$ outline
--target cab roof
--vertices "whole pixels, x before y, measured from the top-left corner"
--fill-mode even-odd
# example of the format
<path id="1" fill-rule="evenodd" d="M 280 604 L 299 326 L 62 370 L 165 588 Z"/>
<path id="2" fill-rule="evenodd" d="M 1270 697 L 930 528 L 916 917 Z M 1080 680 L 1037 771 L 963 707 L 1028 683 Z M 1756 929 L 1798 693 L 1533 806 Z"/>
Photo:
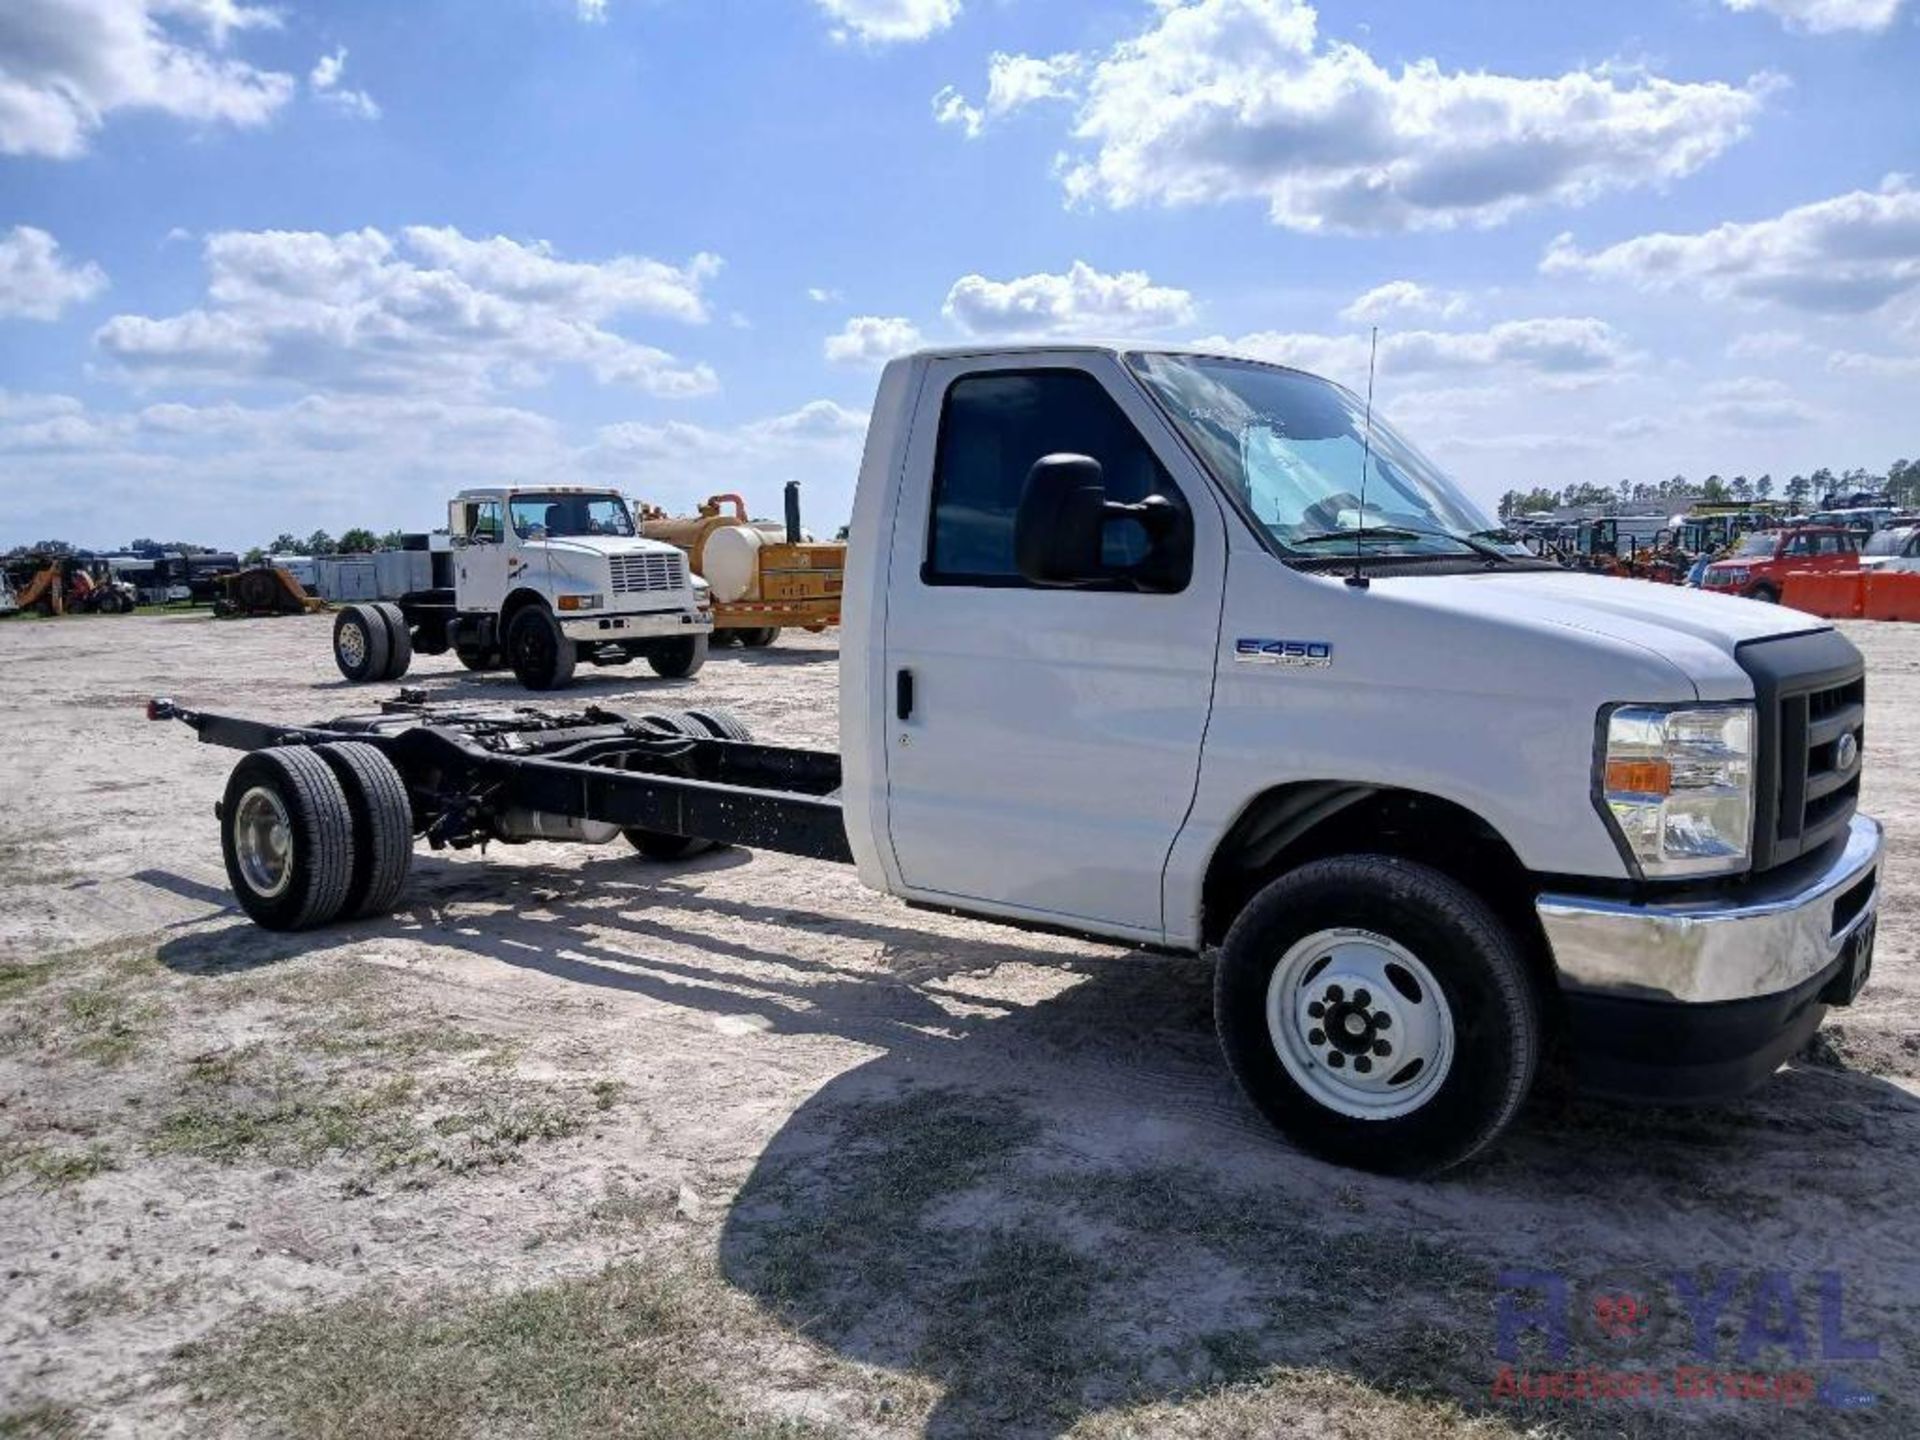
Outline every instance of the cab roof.
<path id="1" fill-rule="evenodd" d="M 459 501 L 486 500 L 504 500 L 515 495 L 529 494 L 580 495 L 613 495 L 625 498 L 617 488 L 612 486 L 588 486 L 557 484 L 527 484 L 512 486 L 480 487 L 462 488 L 454 498 Z"/>

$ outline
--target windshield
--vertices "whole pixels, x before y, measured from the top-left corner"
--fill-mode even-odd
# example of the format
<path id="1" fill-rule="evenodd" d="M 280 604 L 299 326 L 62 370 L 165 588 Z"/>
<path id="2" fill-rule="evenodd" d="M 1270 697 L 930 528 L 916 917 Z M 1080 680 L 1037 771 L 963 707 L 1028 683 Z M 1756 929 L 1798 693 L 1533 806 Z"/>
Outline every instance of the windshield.
<path id="1" fill-rule="evenodd" d="M 1368 445 L 1364 405 L 1348 391 L 1316 377 L 1263 364 L 1219 357 L 1148 353 L 1132 356 L 1132 364 L 1221 482 L 1239 493 L 1252 514 L 1281 547 L 1306 554 L 1337 553 L 1340 539 L 1379 555 L 1461 555 L 1494 546 L 1511 554 L 1527 553 L 1477 509 L 1438 468 L 1375 415 Z"/>
<path id="2" fill-rule="evenodd" d="M 1777 537 L 1771 533 L 1760 532 L 1747 535 L 1741 542 L 1735 554 L 1742 556 L 1764 556 L 1773 554 L 1777 543 Z"/>
<path id="3" fill-rule="evenodd" d="M 1868 538 L 1862 553 L 1872 556 L 1890 556 L 1899 555 L 1914 532 L 1910 530 L 1880 530 Z"/>
<path id="4" fill-rule="evenodd" d="M 509 503 L 510 516 L 516 535 L 523 540 L 599 536 L 631 537 L 635 533 L 631 515 L 623 499 L 616 494 L 526 493 L 514 495 Z"/>

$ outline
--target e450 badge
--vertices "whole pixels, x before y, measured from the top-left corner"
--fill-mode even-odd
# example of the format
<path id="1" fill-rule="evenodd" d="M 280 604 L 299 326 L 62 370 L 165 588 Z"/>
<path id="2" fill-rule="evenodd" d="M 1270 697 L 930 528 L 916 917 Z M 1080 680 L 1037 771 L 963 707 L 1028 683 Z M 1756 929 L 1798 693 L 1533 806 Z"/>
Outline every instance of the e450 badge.
<path id="1" fill-rule="evenodd" d="M 1326 667 L 1331 665 L 1332 647 L 1330 642 L 1242 637 L 1236 640 L 1235 661 L 1242 663 L 1267 664 L 1292 667 Z"/>

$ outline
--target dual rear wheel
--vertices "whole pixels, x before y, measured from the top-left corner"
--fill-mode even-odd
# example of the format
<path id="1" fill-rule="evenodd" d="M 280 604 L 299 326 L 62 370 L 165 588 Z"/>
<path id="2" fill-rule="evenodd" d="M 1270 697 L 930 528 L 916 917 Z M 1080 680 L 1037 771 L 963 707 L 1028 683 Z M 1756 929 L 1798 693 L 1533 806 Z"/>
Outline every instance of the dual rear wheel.
<path id="1" fill-rule="evenodd" d="M 398 605 L 390 602 L 347 605 L 336 617 L 333 634 L 333 648 L 336 665 L 347 680 L 356 684 L 395 680 L 407 674 L 414 651 L 406 618 Z"/>

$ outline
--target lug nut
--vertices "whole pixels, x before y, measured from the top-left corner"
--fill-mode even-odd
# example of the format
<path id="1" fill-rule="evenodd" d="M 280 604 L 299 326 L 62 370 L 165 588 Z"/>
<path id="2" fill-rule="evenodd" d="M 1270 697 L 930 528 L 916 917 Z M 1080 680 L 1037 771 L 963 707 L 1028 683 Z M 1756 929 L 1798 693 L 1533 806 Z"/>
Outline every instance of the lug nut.
<path id="1" fill-rule="evenodd" d="M 1364 1008 L 1371 1005 L 1371 994 L 1365 989 L 1356 990 L 1353 998 L 1356 1005 Z"/>
<path id="2" fill-rule="evenodd" d="M 1384 1058 L 1392 1053 L 1390 1044 L 1383 1039 L 1375 1042 L 1372 1048 L 1372 1054 Z"/>
<path id="3" fill-rule="evenodd" d="M 1344 997 L 1344 991 L 1340 985 L 1329 985 L 1325 993 L 1327 1003 L 1339 1003 Z"/>
<path id="4" fill-rule="evenodd" d="M 1375 1012 L 1372 1017 L 1373 1023 L 1377 1029 L 1384 1031 L 1391 1027 L 1391 1017 L 1386 1011 Z"/>
<path id="5" fill-rule="evenodd" d="M 1354 1060 L 1354 1067 L 1358 1073 L 1369 1073 L 1372 1067 L 1371 1060 L 1363 1054 Z"/>
<path id="6" fill-rule="evenodd" d="M 1324 1031 L 1318 1028 L 1315 1028 L 1309 1031 L 1308 1037 L 1309 1043 L 1316 1046 L 1325 1044 L 1326 1038 Z"/>
<path id="7" fill-rule="evenodd" d="M 1328 1065 L 1332 1068 L 1342 1068 L 1345 1063 L 1344 1057 L 1340 1052 L 1336 1051 L 1329 1054 L 1327 1058 Z"/>
<path id="8" fill-rule="evenodd" d="M 1323 1018 L 1325 1011 L 1325 1007 L 1320 1001 L 1312 1001 L 1307 1008 L 1309 1016 L 1316 1019 Z"/>

